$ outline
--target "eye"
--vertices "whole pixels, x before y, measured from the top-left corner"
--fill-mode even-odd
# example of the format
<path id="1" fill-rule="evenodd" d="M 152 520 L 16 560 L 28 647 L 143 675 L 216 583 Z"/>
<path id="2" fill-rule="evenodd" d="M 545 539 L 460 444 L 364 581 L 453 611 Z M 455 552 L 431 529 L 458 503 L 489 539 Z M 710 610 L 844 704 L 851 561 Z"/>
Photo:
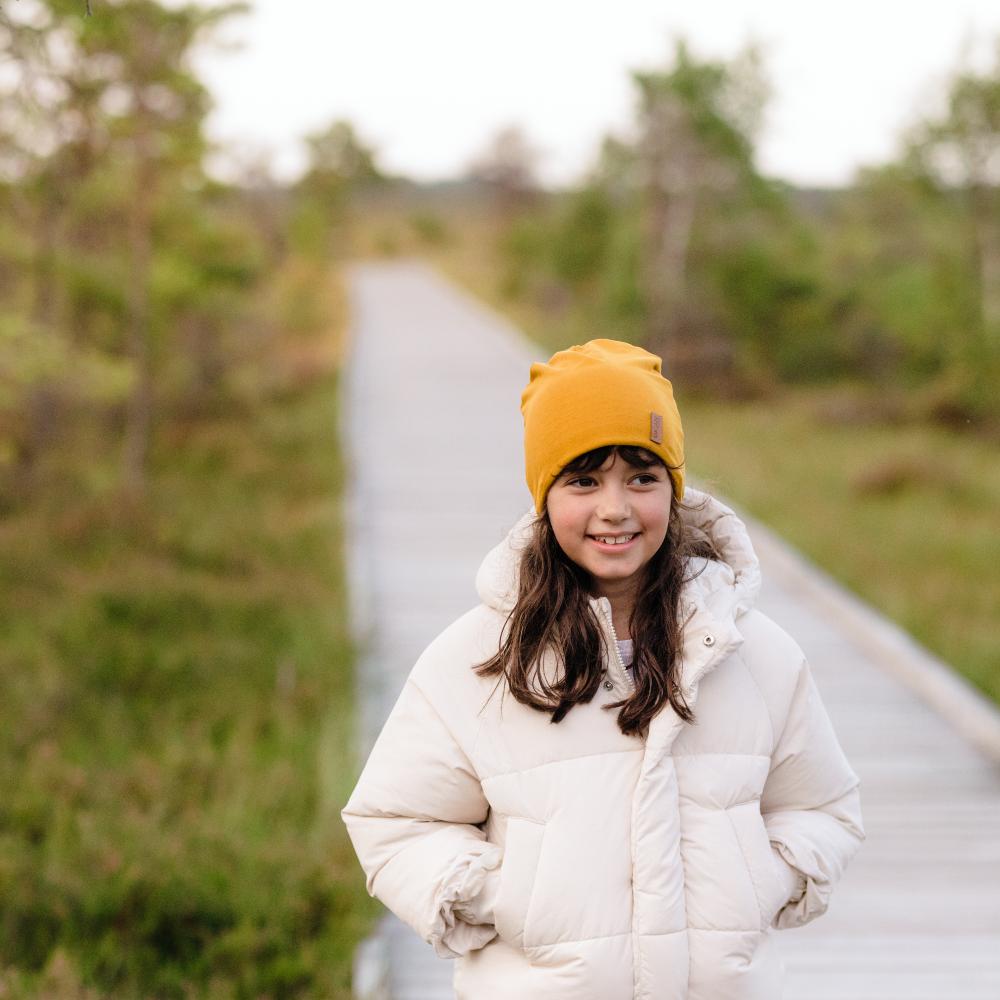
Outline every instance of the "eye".
<path id="1" fill-rule="evenodd" d="M 581 485 L 584 489 L 590 484 L 597 482 L 593 477 L 584 475 L 575 477 L 566 481 L 567 486 Z M 639 474 L 634 477 L 634 481 L 647 480 L 649 482 L 640 482 L 639 485 L 649 485 L 659 481 L 657 476 L 648 472 Z"/>

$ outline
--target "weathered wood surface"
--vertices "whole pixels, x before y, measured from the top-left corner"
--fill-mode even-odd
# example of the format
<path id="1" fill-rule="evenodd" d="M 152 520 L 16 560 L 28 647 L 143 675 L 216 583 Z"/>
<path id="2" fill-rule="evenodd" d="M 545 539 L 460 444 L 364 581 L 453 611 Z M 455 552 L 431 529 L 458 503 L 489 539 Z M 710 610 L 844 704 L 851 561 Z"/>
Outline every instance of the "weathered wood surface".
<path id="1" fill-rule="evenodd" d="M 546 356 L 508 323 L 419 263 L 357 265 L 350 273 L 352 325 L 341 432 L 351 465 L 349 564 L 355 620 L 368 639 L 361 666 L 362 754 L 370 745 L 418 654 L 443 627 L 477 602 L 473 580 L 481 558 L 531 503 L 523 478 L 520 397 L 530 363 Z M 867 840 L 835 893 L 829 912 L 812 924 L 777 935 L 787 969 L 785 1000 L 1000 1000 L 1000 768 L 872 655 L 870 637 L 834 614 L 819 573 L 816 587 L 803 587 L 778 554 L 774 539 L 747 517 L 763 565 L 764 585 L 758 605 L 793 634 L 807 654 L 842 745 L 861 780 Z M 436 1000 L 451 996 L 451 965 L 392 917 L 383 923 L 391 996 L 396 1000 Z"/>

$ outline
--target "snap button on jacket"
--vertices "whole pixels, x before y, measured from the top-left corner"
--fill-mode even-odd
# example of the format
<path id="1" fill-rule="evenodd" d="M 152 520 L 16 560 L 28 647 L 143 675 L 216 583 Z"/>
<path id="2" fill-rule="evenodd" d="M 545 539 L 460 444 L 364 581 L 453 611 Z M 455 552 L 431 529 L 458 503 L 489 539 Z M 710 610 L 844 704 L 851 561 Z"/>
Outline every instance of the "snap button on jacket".
<path id="1" fill-rule="evenodd" d="M 804 925 L 825 912 L 839 878 L 864 839 L 858 779 L 841 749 L 802 650 L 792 637 L 754 606 L 761 585 L 760 568 L 744 524 L 729 507 L 688 486 L 684 501 L 706 506 L 679 515 L 712 538 L 723 560 L 691 559 L 682 600 L 684 628 L 681 687 L 698 721 L 686 725 L 668 705 L 652 720 L 646 739 L 623 735 L 605 704 L 627 695 L 632 683 L 613 647 L 610 604 L 605 597 L 590 601 L 605 634 L 605 682 L 590 703 L 576 705 L 560 724 L 509 697 L 503 682 L 474 675 L 470 666 L 494 655 L 517 589 L 518 554 L 535 511 L 530 509 L 483 561 L 475 580 L 481 601 L 433 640 L 415 663 L 341 815 L 367 878 L 367 889 L 446 957 L 455 959 L 454 982 L 458 1000 L 780 1000 L 784 973 L 772 931 Z"/>

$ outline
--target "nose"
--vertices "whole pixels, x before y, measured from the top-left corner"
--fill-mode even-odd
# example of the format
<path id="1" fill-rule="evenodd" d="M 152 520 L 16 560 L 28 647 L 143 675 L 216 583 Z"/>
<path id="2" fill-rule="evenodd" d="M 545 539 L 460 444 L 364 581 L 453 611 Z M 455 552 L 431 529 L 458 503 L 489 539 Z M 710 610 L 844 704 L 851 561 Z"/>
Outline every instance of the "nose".
<path id="1" fill-rule="evenodd" d="M 596 511 L 598 517 L 609 522 L 618 522 L 628 517 L 630 513 L 630 508 L 627 493 L 622 485 L 608 484 L 602 489 Z"/>

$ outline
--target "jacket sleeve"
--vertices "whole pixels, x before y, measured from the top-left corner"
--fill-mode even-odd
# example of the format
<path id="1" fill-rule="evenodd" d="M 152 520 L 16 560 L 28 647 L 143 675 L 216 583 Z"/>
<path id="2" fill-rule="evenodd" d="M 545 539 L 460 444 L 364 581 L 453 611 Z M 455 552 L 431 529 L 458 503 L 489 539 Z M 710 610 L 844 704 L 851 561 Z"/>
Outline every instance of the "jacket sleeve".
<path id="1" fill-rule="evenodd" d="M 501 849 L 488 841 L 479 825 L 487 819 L 489 808 L 474 768 L 434 706 L 411 676 L 407 681 L 374 746 L 354 790 L 341 814 L 365 874 L 367 890 L 410 926 L 444 958 L 454 958 L 484 946 L 497 935 L 492 923 L 492 902 L 499 873 Z"/>
<path id="2" fill-rule="evenodd" d="M 770 771 L 761 796 L 761 810 L 772 847 L 799 880 L 788 902 L 777 913 L 771 926 L 781 929 L 800 927 L 826 912 L 833 889 L 865 838 L 860 807 L 860 781 L 845 757 L 819 693 L 806 658 L 802 658 L 786 720 L 772 755 Z"/>

